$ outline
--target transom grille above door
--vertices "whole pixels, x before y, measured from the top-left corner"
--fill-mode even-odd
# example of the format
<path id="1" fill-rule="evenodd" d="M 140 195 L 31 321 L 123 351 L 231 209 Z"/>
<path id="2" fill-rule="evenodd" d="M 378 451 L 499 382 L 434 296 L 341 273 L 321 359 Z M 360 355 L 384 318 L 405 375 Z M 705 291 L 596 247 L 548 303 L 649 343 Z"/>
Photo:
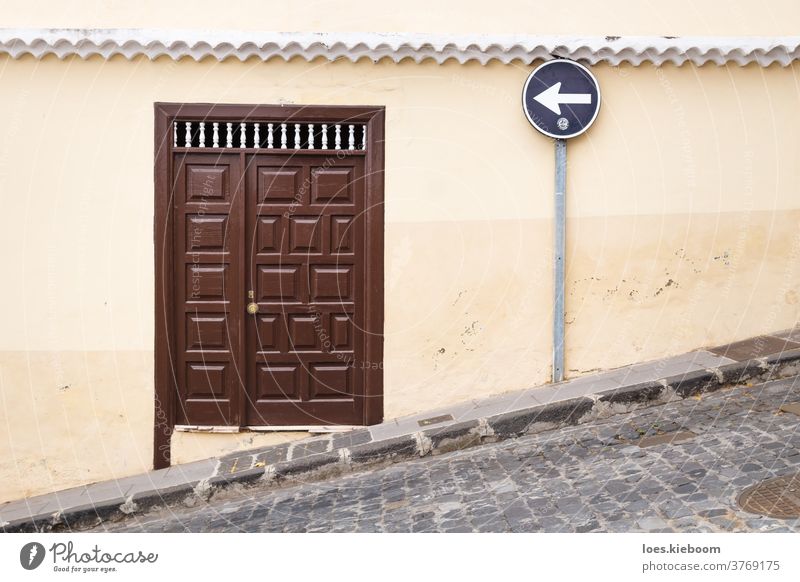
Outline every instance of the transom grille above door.
<path id="1" fill-rule="evenodd" d="M 156 111 L 156 386 L 155 467 L 168 466 L 170 435 L 176 425 L 200 427 L 267 427 L 375 424 L 383 419 L 383 108 L 157 104 Z"/>
<path id="2" fill-rule="evenodd" d="M 173 123 L 173 148 L 203 149 L 208 148 L 241 149 L 320 150 L 346 150 L 350 151 L 367 149 L 367 124 L 348 123 L 286 121 L 280 122 L 206 121 L 178 120 Z"/>

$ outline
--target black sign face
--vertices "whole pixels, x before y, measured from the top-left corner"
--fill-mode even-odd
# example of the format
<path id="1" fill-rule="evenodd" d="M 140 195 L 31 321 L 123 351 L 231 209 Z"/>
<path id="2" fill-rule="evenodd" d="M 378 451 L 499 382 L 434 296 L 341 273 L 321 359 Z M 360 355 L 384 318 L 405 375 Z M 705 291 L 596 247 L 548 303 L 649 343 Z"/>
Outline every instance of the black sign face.
<path id="1" fill-rule="evenodd" d="M 550 137 L 565 139 L 579 135 L 589 128 L 597 116 L 600 106 L 600 92 L 598 82 L 587 68 L 575 62 L 567 60 L 554 60 L 546 62 L 535 69 L 527 79 L 523 92 L 523 109 L 530 123 L 540 132 Z"/>

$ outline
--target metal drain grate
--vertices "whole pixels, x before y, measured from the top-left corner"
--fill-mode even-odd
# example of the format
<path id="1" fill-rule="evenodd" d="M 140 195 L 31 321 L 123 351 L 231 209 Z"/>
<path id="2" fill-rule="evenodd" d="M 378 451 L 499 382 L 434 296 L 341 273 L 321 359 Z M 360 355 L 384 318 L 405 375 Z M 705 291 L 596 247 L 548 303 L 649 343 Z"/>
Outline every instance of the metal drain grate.
<path id="1" fill-rule="evenodd" d="M 737 501 L 739 506 L 746 512 L 776 518 L 787 519 L 800 517 L 800 473 L 796 473 L 763 481 L 746 489 L 739 497 Z"/>

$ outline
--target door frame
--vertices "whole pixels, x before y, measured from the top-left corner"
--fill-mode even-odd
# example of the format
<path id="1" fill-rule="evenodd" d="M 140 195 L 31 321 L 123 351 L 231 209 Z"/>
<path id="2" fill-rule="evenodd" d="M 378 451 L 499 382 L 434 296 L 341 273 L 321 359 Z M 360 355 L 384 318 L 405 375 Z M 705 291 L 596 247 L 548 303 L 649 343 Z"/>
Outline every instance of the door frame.
<path id="1" fill-rule="evenodd" d="M 154 218 L 155 282 L 154 426 L 153 465 L 155 469 L 169 467 L 171 460 L 171 439 L 175 424 L 175 416 L 178 393 L 174 374 L 175 330 L 173 302 L 175 285 L 173 267 L 174 241 L 172 191 L 173 127 L 174 121 L 285 121 L 339 123 L 366 123 L 367 137 L 365 164 L 365 207 L 374 210 L 366 214 L 365 235 L 364 279 L 365 297 L 365 349 L 364 388 L 363 425 L 379 424 L 383 419 L 383 369 L 384 281 L 384 142 L 385 106 L 260 105 L 185 103 L 154 103 L 154 191 L 155 195 Z M 224 148 L 231 153 L 252 153 L 256 151 L 292 155 L 293 149 L 281 150 Z"/>

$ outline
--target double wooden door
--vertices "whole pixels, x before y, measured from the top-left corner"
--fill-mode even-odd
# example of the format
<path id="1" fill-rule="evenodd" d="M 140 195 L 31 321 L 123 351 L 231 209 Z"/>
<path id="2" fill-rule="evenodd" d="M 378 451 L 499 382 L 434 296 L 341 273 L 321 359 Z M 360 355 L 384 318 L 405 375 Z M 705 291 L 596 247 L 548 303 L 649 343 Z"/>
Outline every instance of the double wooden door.
<path id="1" fill-rule="evenodd" d="M 179 398 L 174 420 L 180 425 L 263 427 L 348 424 L 365 424 L 366 371 L 383 364 L 367 360 L 367 347 L 379 330 L 368 330 L 366 316 L 370 292 L 381 292 L 381 287 L 368 289 L 366 250 L 370 215 L 383 209 L 366 207 L 365 156 L 360 152 L 294 152 L 290 156 L 281 153 L 202 151 L 196 149 L 173 152 L 174 379 Z"/>

